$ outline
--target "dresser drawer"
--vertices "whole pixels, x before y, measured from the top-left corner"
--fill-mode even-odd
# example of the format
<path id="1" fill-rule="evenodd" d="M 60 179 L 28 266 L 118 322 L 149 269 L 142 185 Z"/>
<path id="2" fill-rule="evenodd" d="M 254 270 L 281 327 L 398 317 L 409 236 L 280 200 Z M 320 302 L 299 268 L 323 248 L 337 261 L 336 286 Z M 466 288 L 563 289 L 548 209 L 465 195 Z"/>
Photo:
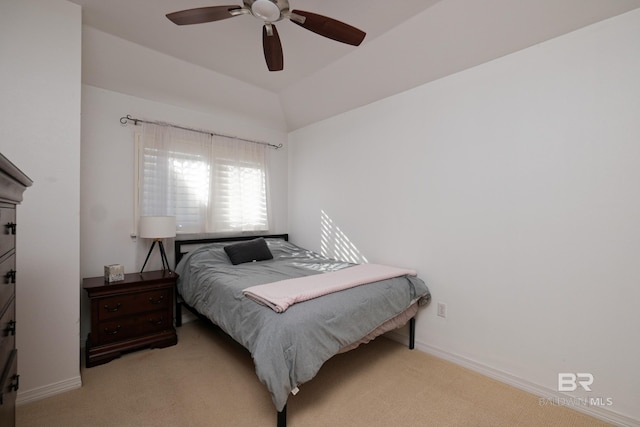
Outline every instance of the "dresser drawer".
<path id="1" fill-rule="evenodd" d="M 173 289 L 161 289 L 137 293 L 123 294 L 110 297 L 104 297 L 96 300 L 98 315 L 98 321 L 101 322 L 107 320 L 144 312 L 165 309 L 172 307 Z"/>
<path id="2" fill-rule="evenodd" d="M 15 300 L 11 300 L 11 302 L 4 313 L 0 317 L 0 370 L 2 366 L 3 368 L 11 352 L 15 347 Z"/>
<path id="3" fill-rule="evenodd" d="M 0 420 L 2 420 L 2 426 L 15 426 L 15 404 L 19 382 L 19 377 L 17 374 L 17 350 L 13 349 L 11 352 L 9 357 L 4 366 L 0 366 Z"/>
<path id="4" fill-rule="evenodd" d="M 97 329 L 99 344 L 106 344 L 131 338 L 138 338 L 145 335 L 173 328 L 173 323 L 172 312 L 165 309 L 151 312 L 144 313 L 104 322 L 100 322 Z"/>
<path id="5" fill-rule="evenodd" d="M 0 264 L 0 312 L 13 297 L 15 292 L 15 254 L 5 258 Z"/>
<path id="6" fill-rule="evenodd" d="M 15 238 L 14 227 L 10 227 L 9 224 L 15 224 L 16 218 L 16 209 L 3 207 L 0 210 L 0 257 L 9 251 L 15 248 Z"/>

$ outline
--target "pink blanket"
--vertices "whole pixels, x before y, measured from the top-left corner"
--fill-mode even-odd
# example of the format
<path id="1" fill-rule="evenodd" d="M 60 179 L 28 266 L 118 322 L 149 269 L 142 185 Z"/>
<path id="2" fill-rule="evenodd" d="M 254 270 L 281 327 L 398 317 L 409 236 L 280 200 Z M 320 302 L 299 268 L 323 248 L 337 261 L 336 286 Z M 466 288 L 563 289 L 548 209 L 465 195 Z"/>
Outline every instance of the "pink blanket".
<path id="1" fill-rule="evenodd" d="M 261 304 L 268 306 L 278 313 L 282 313 L 293 304 L 357 286 L 396 277 L 408 275 L 416 276 L 415 270 L 394 267 L 376 264 L 361 264 L 331 272 L 284 280 L 250 287 L 243 290 L 244 295 Z"/>

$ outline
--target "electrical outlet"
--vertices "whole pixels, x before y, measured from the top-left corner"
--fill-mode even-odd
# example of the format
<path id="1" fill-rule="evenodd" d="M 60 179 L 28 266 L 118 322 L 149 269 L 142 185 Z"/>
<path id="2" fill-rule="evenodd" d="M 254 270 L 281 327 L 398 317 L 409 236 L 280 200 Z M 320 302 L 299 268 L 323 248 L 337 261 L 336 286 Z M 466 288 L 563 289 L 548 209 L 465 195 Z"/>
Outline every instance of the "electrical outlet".
<path id="1" fill-rule="evenodd" d="M 439 317 L 446 318 L 447 312 L 447 306 L 446 304 L 442 302 L 438 302 L 437 307 L 437 314 Z"/>

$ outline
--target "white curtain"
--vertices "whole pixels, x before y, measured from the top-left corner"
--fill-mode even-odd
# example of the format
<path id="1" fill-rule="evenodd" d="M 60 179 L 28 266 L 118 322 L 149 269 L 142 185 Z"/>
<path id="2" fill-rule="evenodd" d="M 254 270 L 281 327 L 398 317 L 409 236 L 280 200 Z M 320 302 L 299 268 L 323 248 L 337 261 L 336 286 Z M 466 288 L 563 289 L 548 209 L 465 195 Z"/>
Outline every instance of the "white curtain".
<path id="1" fill-rule="evenodd" d="M 269 230 L 267 177 L 267 159 L 266 146 L 232 138 L 185 130 L 169 126 L 143 123 L 139 155 L 139 215 L 175 215 L 178 233 L 206 233 Z"/>

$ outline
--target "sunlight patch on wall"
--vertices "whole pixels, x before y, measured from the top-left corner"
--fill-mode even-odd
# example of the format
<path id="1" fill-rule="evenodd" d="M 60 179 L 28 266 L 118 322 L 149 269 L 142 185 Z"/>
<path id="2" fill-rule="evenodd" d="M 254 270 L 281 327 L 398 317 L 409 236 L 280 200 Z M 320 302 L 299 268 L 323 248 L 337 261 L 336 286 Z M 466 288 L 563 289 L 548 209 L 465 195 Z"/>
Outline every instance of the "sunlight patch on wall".
<path id="1" fill-rule="evenodd" d="M 328 257 L 350 262 L 355 263 L 369 263 L 366 258 L 356 247 L 332 220 L 326 212 L 322 209 L 321 214 L 321 254 Z"/>

